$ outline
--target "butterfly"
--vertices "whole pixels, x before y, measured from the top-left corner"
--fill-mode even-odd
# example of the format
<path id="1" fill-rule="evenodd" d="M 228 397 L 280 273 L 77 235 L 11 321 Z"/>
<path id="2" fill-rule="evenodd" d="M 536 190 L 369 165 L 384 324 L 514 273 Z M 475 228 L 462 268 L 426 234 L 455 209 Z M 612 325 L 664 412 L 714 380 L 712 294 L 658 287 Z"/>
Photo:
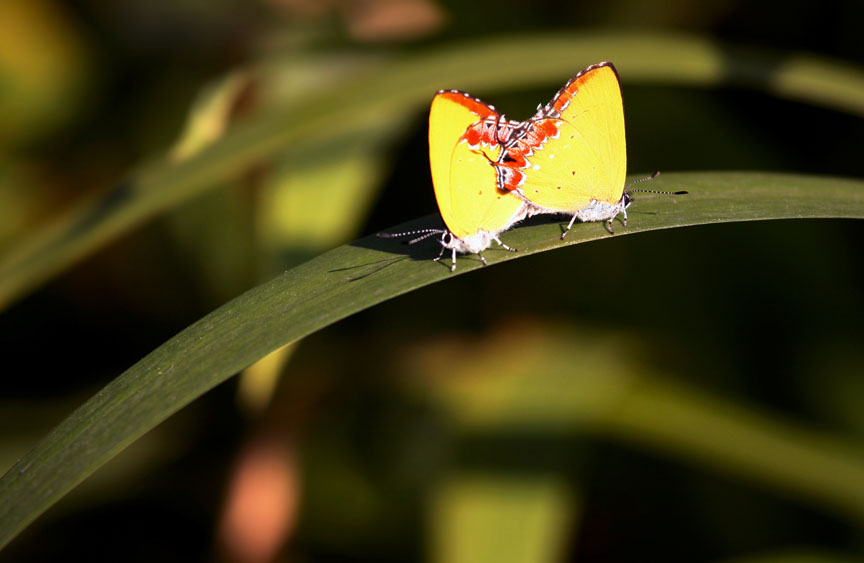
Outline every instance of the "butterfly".
<path id="1" fill-rule="evenodd" d="M 562 239 L 575 222 L 603 221 L 611 234 L 611 223 L 619 215 L 623 215 L 626 226 L 626 210 L 632 200 L 625 190 L 626 162 L 626 147 L 623 106 L 619 77 L 613 63 L 602 62 L 588 67 L 569 80 L 545 106 L 539 106 L 535 115 L 521 124 L 504 144 L 495 165 L 498 186 L 519 195 L 530 203 L 529 214 L 551 213 L 572 215 Z"/>
<path id="2" fill-rule="evenodd" d="M 485 266 L 486 261 L 482 254 L 494 241 L 506 250 L 515 251 L 500 240 L 498 235 L 526 217 L 530 206 L 516 193 L 498 187 L 496 163 L 500 158 L 505 143 L 520 124 L 506 119 L 491 105 L 458 90 L 441 90 L 434 96 L 431 106 L 429 120 L 429 145 L 430 167 L 436 200 L 446 229 L 424 229 L 403 233 L 379 234 L 379 236 L 392 237 L 419 234 L 409 245 L 439 233 L 442 250 L 436 260 L 440 260 L 446 250 L 451 250 L 451 271 L 455 270 L 457 253 L 477 253 Z"/>
<path id="3" fill-rule="evenodd" d="M 457 90 L 440 90 L 433 99 L 429 125 L 430 166 L 438 206 L 447 229 L 428 229 L 382 236 L 421 234 L 412 243 L 440 233 L 441 257 L 448 248 L 452 251 L 451 271 L 455 269 L 456 253 L 477 253 L 485 266 L 481 252 L 496 242 L 507 250 L 514 250 L 499 240 L 498 235 L 526 217 L 541 214 L 566 214 L 572 216 L 561 237 L 565 237 L 575 222 L 602 222 L 611 235 L 613 220 L 621 214 L 626 227 L 628 207 L 632 201 L 631 192 L 626 185 L 626 143 L 622 95 L 618 74 L 612 62 L 602 62 L 587 67 L 569 80 L 545 106 L 539 106 L 534 116 L 524 122 L 508 120 L 492 106 Z M 654 193 L 683 194 L 687 191 Z M 654 178 L 658 173 L 642 180 Z"/>

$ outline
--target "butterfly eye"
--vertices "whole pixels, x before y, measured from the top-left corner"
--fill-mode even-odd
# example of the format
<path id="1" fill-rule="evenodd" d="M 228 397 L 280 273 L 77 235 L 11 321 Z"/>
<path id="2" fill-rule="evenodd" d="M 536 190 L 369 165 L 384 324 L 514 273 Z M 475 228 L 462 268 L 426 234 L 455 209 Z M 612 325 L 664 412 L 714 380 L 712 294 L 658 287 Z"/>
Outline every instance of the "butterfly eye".
<path id="1" fill-rule="evenodd" d="M 623 192 L 623 201 L 624 207 L 625 209 L 632 203 L 633 199 L 631 195 L 627 192 Z"/>

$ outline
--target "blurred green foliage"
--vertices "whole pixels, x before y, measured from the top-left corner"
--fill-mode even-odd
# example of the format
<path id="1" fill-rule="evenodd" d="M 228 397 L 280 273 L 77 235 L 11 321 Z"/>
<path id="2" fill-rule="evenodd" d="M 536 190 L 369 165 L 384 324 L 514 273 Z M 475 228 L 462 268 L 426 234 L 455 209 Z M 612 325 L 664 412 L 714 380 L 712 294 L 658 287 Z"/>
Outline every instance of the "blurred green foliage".
<path id="1" fill-rule="evenodd" d="M 249 443 L 264 436 L 285 447 L 300 468 L 289 483 L 300 492 L 276 556 L 282 561 L 485 561 L 634 560 L 834 561 L 863 559 L 861 458 L 855 450 L 864 441 L 864 275 L 858 222 L 809 220 L 711 226 L 617 238 L 500 264 L 385 302 L 313 335 L 269 370 L 283 375 L 268 408 L 251 413 L 237 406 L 238 384 L 224 384 L 128 448 L 25 531 L 4 553 L 12 560 L 244 560 L 221 526 L 228 493 Z M 425 110 L 407 80 L 380 83 L 382 100 L 400 100 L 391 114 L 380 109 L 357 127 L 318 132 L 327 141 L 308 146 L 255 135 L 274 114 L 294 123 L 292 112 L 319 98 L 340 100 L 334 115 L 351 115 L 353 79 L 400 61 L 417 76 L 477 94 L 517 118 L 528 115 L 584 63 L 553 80 L 535 78 L 568 58 L 556 51 L 532 65 L 503 58 L 495 69 L 476 69 L 465 46 L 493 39 L 512 49 L 523 38 L 546 34 L 586 41 L 573 60 L 605 55 L 620 42 L 601 38 L 634 29 L 657 39 L 645 52 L 681 35 L 727 56 L 725 71 L 715 75 L 646 58 L 622 67 L 632 172 L 751 169 L 861 177 L 864 128 L 856 96 L 861 80 L 860 3 L 786 2 L 781 12 L 770 2 L 524 2 L 340 1 L 194 2 L 8 0 L 0 4 L 0 263 L 10 263 L 75 225 L 107 224 L 104 239 L 80 251 L 56 245 L 55 265 L 29 280 L 0 316 L 0 341 L 9 364 L 0 412 L 0 466 L 9 467 L 83 400 L 175 333 L 234 296 L 327 249 L 435 210 L 425 153 Z M 155 197 L 136 187 L 165 185 L 202 162 L 199 192 Z M 419 64 L 454 50 L 464 69 L 445 75 Z M 804 63 L 817 88 L 781 80 L 796 73 L 790 62 Z M 828 68 L 807 53 L 846 62 Z M 695 50 L 679 53 L 682 61 L 701 60 Z M 167 174 L 148 184 L 153 169 Z"/>

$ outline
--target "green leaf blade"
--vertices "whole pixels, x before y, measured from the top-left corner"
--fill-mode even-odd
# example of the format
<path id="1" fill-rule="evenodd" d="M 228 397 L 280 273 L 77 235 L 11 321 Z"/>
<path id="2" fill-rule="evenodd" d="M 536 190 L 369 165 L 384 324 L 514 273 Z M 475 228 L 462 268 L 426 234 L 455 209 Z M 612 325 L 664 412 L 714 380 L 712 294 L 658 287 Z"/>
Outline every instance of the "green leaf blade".
<path id="1" fill-rule="evenodd" d="M 373 235 L 321 255 L 241 295 L 189 327 L 126 371 L 71 415 L 0 479 L 0 547 L 8 543 L 17 533 L 71 489 L 126 446 L 197 397 L 280 346 L 293 342 L 352 314 L 398 295 L 482 267 L 476 257 L 461 257 L 453 274 L 447 265 L 430 260 L 439 253 L 433 240 L 409 247 Z M 864 218 L 864 182 L 846 179 L 758 173 L 696 173 L 692 174 L 664 174 L 650 186 L 653 190 L 689 190 L 689 195 L 673 196 L 641 194 L 631 207 L 628 227 L 617 226 L 616 236 L 610 237 L 599 224 L 576 225 L 561 242 L 561 221 L 536 221 L 503 234 L 505 242 L 520 249 L 518 253 L 488 251 L 487 260 L 492 264 L 578 243 L 668 228 L 739 221 L 802 218 Z M 408 226 L 429 226 L 439 219 L 427 217 Z"/>

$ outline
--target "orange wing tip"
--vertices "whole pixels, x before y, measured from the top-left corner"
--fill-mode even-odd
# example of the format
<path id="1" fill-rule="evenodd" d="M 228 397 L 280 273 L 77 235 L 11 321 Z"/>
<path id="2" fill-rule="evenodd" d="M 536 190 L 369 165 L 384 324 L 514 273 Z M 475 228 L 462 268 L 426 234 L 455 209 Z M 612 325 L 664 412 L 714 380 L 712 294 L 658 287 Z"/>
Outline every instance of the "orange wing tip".
<path id="1" fill-rule="evenodd" d="M 452 101 L 460 105 L 481 116 L 485 117 L 489 115 L 497 115 L 498 113 L 494 106 L 485 102 L 479 98 L 475 97 L 468 93 L 457 89 L 443 89 L 436 92 L 435 97 L 443 96 Z"/>
<path id="2" fill-rule="evenodd" d="M 571 98 L 576 95 L 581 87 L 592 78 L 594 72 L 604 68 L 608 68 L 613 72 L 620 89 L 620 78 L 617 70 L 613 63 L 608 61 L 593 64 L 582 70 L 569 80 L 556 94 L 549 103 L 543 108 L 538 110 L 538 116 L 553 117 L 557 114 L 560 115 L 569 105 Z"/>

